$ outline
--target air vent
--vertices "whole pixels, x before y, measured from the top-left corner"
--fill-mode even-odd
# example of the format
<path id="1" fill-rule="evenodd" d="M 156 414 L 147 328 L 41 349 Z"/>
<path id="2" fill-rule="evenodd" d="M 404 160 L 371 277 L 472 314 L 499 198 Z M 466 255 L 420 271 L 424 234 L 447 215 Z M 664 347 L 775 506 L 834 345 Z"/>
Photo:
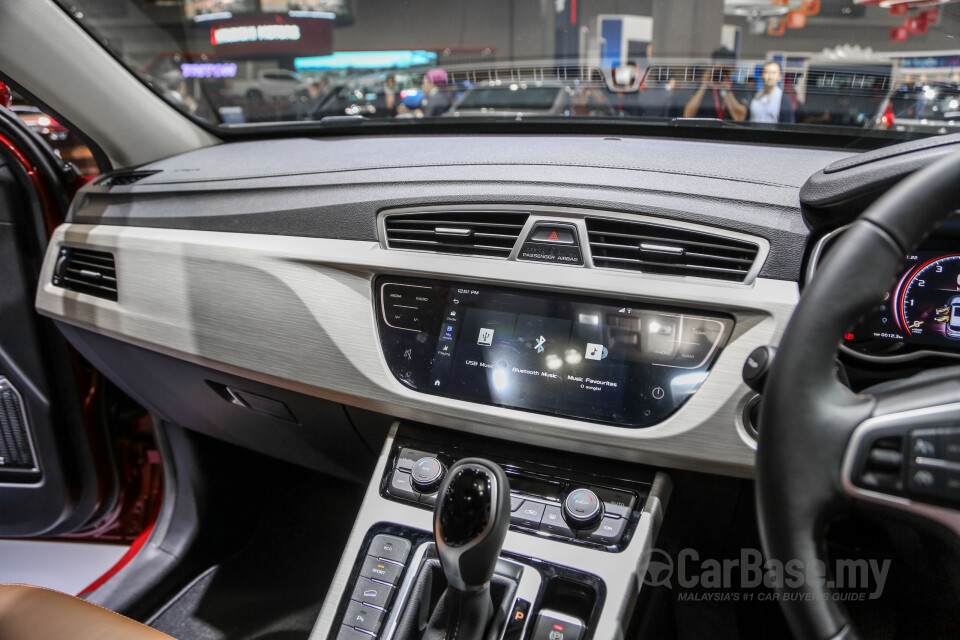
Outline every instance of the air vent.
<path id="1" fill-rule="evenodd" d="M 159 173 L 159 171 L 125 171 L 106 175 L 100 178 L 97 183 L 100 186 L 109 187 L 129 185 L 149 176 Z"/>
<path id="2" fill-rule="evenodd" d="M 439 212 L 389 215 L 385 220 L 386 241 L 390 249 L 404 249 L 505 258 L 510 254 L 528 217 L 527 213 L 494 211 L 490 212 Z"/>
<path id="3" fill-rule="evenodd" d="M 52 281 L 53 284 L 70 290 L 116 301 L 117 297 L 117 281 L 114 257 L 111 253 L 86 249 L 62 247 L 56 264 Z"/>
<path id="4" fill-rule="evenodd" d="M 587 218 L 586 222 L 594 266 L 637 270 L 642 272 L 682 276 L 691 276 L 744 282 L 760 251 L 757 244 L 720 235 L 644 222 L 631 222 L 602 218 Z"/>

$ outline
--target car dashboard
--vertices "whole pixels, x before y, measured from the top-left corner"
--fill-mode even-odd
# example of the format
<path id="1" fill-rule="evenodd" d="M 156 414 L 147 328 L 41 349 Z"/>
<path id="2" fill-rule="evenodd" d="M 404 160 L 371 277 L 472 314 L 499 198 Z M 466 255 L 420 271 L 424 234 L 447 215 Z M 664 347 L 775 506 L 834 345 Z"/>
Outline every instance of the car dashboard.
<path id="1" fill-rule="evenodd" d="M 529 137 L 520 145 L 438 136 L 421 139 L 297 139 L 223 145 L 147 165 L 127 174 L 102 178 L 82 191 L 50 247 L 101 252 L 113 260 L 116 291 L 105 296 L 59 280 L 66 264 L 47 258 L 37 298 L 38 309 L 58 321 L 189 362 L 389 416 L 592 455 L 743 476 L 750 475 L 756 444 L 743 413 L 754 394 L 741 380 L 742 363 L 756 346 L 775 343 L 797 301 L 806 228 L 798 213 L 797 192 L 808 175 L 844 153 L 672 140 L 582 137 Z M 462 326 L 450 315 L 463 304 Z M 781 176 L 768 176 L 769 166 L 783 166 Z"/>

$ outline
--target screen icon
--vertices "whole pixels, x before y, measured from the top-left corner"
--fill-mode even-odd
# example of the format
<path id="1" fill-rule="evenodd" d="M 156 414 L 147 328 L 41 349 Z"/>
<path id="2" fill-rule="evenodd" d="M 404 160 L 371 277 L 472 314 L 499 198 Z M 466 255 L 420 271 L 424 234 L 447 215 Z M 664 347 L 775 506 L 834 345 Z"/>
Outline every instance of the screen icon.
<path id="1" fill-rule="evenodd" d="M 534 346 L 538 354 L 544 352 L 544 345 L 546 341 L 545 336 L 541 335 Z"/>
<path id="2" fill-rule="evenodd" d="M 586 347 L 584 358 L 592 360 L 601 360 L 607 357 L 609 351 L 602 344 L 588 343 Z"/>
<path id="3" fill-rule="evenodd" d="M 477 344 L 483 346 L 491 346 L 494 334 L 494 330 L 485 328 L 481 328 L 478 339 Z"/>

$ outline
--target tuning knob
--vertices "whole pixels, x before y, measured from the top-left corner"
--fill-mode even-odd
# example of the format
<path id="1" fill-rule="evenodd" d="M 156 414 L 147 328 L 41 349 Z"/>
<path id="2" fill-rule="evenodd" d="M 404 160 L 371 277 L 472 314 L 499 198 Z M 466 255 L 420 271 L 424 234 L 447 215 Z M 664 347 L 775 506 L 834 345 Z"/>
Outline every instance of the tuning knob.
<path id="1" fill-rule="evenodd" d="M 574 529 L 586 529 L 598 523 L 603 518 L 603 508 L 602 503 L 598 497 L 593 491 L 583 488 L 577 488 L 570 492 L 564 502 L 563 510 L 567 523 Z"/>

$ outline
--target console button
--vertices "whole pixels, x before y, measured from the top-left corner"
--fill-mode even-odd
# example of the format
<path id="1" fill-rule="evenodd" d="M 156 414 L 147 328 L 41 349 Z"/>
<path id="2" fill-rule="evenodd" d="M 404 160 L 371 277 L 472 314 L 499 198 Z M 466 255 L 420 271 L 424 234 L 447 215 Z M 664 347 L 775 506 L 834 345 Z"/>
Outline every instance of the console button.
<path id="1" fill-rule="evenodd" d="M 520 598 L 518 598 L 507 622 L 507 627 L 503 636 L 503 640 L 521 640 L 522 633 L 525 627 L 530 610 L 530 602 Z"/>
<path id="2" fill-rule="evenodd" d="M 586 535 L 586 539 L 591 542 L 606 545 L 610 545 L 618 543 L 625 529 L 627 520 L 620 518 L 616 518 L 608 516 L 603 518 L 598 527 L 593 531 Z"/>
<path id="3" fill-rule="evenodd" d="M 621 491 L 612 490 L 596 487 L 591 487 L 591 489 L 601 500 L 604 504 L 604 509 L 605 513 L 627 518 L 631 516 L 637 498 L 632 493 Z"/>
<path id="4" fill-rule="evenodd" d="M 351 598 L 353 600 L 380 608 L 385 608 L 392 594 L 394 588 L 388 585 L 375 582 L 367 578 L 359 577 Z"/>
<path id="5" fill-rule="evenodd" d="M 516 512 L 519 507 L 523 504 L 524 500 L 521 498 L 515 496 L 511 496 L 511 512 Z"/>
<path id="6" fill-rule="evenodd" d="M 385 534 L 381 534 L 374 537 L 368 550 L 368 554 L 396 562 L 401 564 L 405 563 L 411 547 L 411 543 L 406 539 Z"/>
<path id="7" fill-rule="evenodd" d="M 384 611 L 363 603 L 351 601 L 344 616 L 344 624 L 375 634 L 379 632 L 381 625 L 383 621 Z"/>
<path id="8" fill-rule="evenodd" d="M 531 640 L 578 640 L 582 637 L 584 629 L 583 622 L 570 616 L 547 610 L 542 610 L 538 617 Z"/>
<path id="9" fill-rule="evenodd" d="M 541 521 L 540 530 L 551 534 L 569 537 L 575 537 L 574 533 L 567 524 L 564 519 L 562 509 L 557 506 L 547 505 Z"/>
<path id="10" fill-rule="evenodd" d="M 434 454 L 421 451 L 409 448 L 403 448 L 400 452 L 395 468 L 407 471 L 411 470 L 416 462 L 421 458 L 434 456 Z"/>
<path id="11" fill-rule="evenodd" d="M 370 640 L 375 637 L 375 636 L 346 625 L 342 625 L 340 630 L 337 636 L 337 640 Z"/>
<path id="12" fill-rule="evenodd" d="M 542 503 L 526 500 L 519 509 L 511 514 L 511 524 L 535 529 L 539 528 L 545 507 Z"/>
<path id="13" fill-rule="evenodd" d="M 528 239 L 531 241 L 548 243 L 563 244 L 575 244 L 577 240 L 576 233 L 573 227 L 553 225 L 554 224 L 538 224 L 534 229 Z"/>
<path id="14" fill-rule="evenodd" d="M 591 490 L 584 488 L 576 488 L 568 494 L 564 502 L 564 514 L 568 523 L 574 528 L 588 528 L 601 519 L 603 513 L 602 504 L 597 495 Z"/>
<path id="15" fill-rule="evenodd" d="M 387 583 L 395 586 L 403 570 L 403 565 L 395 563 L 369 555 L 365 559 L 360 572 L 360 576 Z"/>
<path id="16" fill-rule="evenodd" d="M 392 475 L 388 492 L 394 496 L 411 500 L 416 502 L 419 501 L 419 493 L 413 489 L 410 474 L 406 472 L 395 470 Z"/>

